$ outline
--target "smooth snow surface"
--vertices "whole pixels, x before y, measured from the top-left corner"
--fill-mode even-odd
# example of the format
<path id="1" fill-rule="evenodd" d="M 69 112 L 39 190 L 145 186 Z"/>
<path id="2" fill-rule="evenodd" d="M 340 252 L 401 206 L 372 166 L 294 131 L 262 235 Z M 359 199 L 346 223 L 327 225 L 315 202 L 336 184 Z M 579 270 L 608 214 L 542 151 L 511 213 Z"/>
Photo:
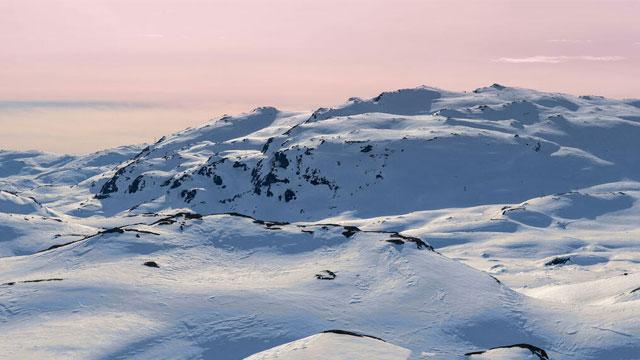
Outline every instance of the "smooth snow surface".
<path id="1" fill-rule="evenodd" d="M 312 360 L 335 359 L 368 360 L 378 359 L 399 360 L 404 360 L 408 359 L 412 351 L 379 340 L 366 337 L 356 337 L 352 336 L 327 333 L 315 335 L 279 346 L 275 348 L 250 356 L 247 360 Z"/>
<path id="2" fill-rule="evenodd" d="M 458 359 L 535 359 L 541 357 L 516 343 L 543 349 L 550 359 L 640 359 L 640 139 L 640 109 L 634 103 L 591 96 L 578 97 L 495 85 L 460 94 L 427 87 L 387 92 L 368 100 L 353 98 L 341 106 L 307 113 L 287 112 L 266 106 L 238 116 L 225 116 L 198 127 L 167 136 L 150 145 L 122 147 L 82 156 L 0 151 L 0 358 L 163 359 L 239 359 L 253 355 L 253 359 Z"/>
<path id="3" fill-rule="evenodd" d="M 482 354 L 475 355 L 471 355 L 469 359 L 476 360 L 537 360 L 541 358 L 533 354 L 529 350 L 525 349 L 517 348 L 511 348 L 509 349 L 499 349 L 489 350 Z"/>

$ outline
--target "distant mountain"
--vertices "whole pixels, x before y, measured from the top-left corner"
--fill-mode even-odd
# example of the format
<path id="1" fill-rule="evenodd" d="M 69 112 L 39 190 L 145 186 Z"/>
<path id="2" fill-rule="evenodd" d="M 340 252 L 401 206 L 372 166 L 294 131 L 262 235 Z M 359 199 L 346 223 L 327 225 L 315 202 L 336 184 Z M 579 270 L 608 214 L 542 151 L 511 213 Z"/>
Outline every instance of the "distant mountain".
<path id="1" fill-rule="evenodd" d="M 106 213 L 155 211 L 172 208 L 189 208 L 202 213 L 235 211 L 271 219 L 316 220 L 350 211 L 357 217 L 398 214 L 419 210 L 525 201 L 529 198 L 625 179 L 640 178 L 640 144 L 640 110 L 622 101 L 564 95 L 494 85 L 467 93 L 454 93 L 426 87 L 388 92 L 368 100 L 353 98 L 338 108 L 317 110 L 311 114 L 289 113 L 270 108 L 261 108 L 239 116 L 226 116 L 198 128 L 187 130 L 159 140 L 108 172 L 94 177 L 82 184 L 90 187 L 96 200 L 84 202 L 91 209 L 101 207 Z M 91 214 L 80 207 L 73 214 Z"/>

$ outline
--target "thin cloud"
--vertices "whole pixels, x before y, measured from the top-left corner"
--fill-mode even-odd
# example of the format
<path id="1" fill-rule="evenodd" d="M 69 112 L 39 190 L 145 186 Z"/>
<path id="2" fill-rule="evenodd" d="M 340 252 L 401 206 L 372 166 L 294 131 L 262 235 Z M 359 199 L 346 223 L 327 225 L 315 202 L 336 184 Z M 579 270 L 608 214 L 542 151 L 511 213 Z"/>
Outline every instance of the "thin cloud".
<path id="1" fill-rule="evenodd" d="M 592 41 L 593 40 L 585 39 L 551 39 L 547 41 L 553 43 L 572 43 L 576 44 L 585 43 L 591 43 Z"/>
<path id="2" fill-rule="evenodd" d="M 574 61 L 604 62 L 612 62 L 625 60 L 627 58 L 620 56 L 533 56 L 529 57 L 515 58 L 508 57 L 504 57 L 492 60 L 496 62 L 521 64 L 524 63 L 540 63 L 553 64 L 564 63 Z"/>

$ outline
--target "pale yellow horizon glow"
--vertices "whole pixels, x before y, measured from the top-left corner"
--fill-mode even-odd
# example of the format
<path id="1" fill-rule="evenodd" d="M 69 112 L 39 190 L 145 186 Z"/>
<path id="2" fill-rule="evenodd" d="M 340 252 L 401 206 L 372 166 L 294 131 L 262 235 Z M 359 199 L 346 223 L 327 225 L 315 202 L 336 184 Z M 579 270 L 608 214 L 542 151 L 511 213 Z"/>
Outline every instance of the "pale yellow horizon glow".
<path id="1" fill-rule="evenodd" d="M 594 94 L 620 98 L 640 98 L 640 0 L 393 0 L 199 0 L 1 0 L 0 5 L 0 102 L 122 102 L 158 104 L 150 107 L 109 109 L 77 106 L 29 107 L 0 107 L 0 149 L 35 149 L 60 152 L 81 153 L 118 145 L 148 142 L 163 134 L 201 123 L 223 113 L 235 113 L 266 105 L 295 110 L 307 110 L 341 103 L 350 96 L 369 97 L 383 91 L 425 84 L 451 90 L 469 90 L 494 83 L 576 94 Z"/>

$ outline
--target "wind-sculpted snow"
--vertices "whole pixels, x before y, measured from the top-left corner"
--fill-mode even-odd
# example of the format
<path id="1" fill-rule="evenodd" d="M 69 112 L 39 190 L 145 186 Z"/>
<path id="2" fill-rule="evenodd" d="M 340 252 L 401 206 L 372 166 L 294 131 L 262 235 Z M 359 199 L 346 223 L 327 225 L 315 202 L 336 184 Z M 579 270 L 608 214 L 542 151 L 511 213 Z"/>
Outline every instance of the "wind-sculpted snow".
<path id="1" fill-rule="evenodd" d="M 13 152 L 0 150 L 0 186 L 11 187 L 16 190 L 22 190 L 41 185 L 74 185 L 90 177 L 110 169 L 132 157 L 140 148 L 136 146 L 124 146 L 119 148 L 112 149 L 81 156 L 61 155 L 31 151 L 32 152 Z"/>
<path id="2" fill-rule="evenodd" d="M 554 336 L 535 323 L 519 330 L 515 325 L 544 311 L 517 294 L 503 287 L 491 277 L 414 244 L 398 242 L 385 233 L 367 232 L 346 233 L 343 226 L 303 224 L 270 224 L 235 215 L 180 216 L 137 216 L 135 223 L 108 231 L 26 258 L 9 258 L 3 262 L 1 301 L 8 304 L 3 315 L 11 321 L 0 326 L 4 335 L 13 339 L 0 345 L 2 353 L 17 357 L 63 357 L 67 356 L 120 358 L 147 357 L 164 350 L 168 357 L 180 356 L 225 359 L 237 359 L 268 347 L 333 328 L 348 329 L 378 336 L 416 352 L 437 347 L 441 353 L 457 356 L 472 348 L 469 344 L 485 345 L 494 341 L 509 342 L 525 337 L 549 345 Z M 63 327 L 65 332 L 37 343 L 28 343 L 29 335 L 50 327 Z M 331 281 L 320 281 L 314 274 L 327 268 L 338 275 Z M 481 333 L 484 326 L 500 329 L 490 336 Z M 47 309 L 48 319 L 33 323 L 43 309 Z M 121 317 L 116 323 L 103 320 L 109 316 Z M 63 350 L 54 345 L 59 342 L 66 344 Z M 135 299 L 136 305 L 120 306 Z M 28 296 L 37 289 L 39 297 Z M 80 302 L 85 310 L 75 311 Z"/>
<path id="3" fill-rule="evenodd" d="M 386 92 L 370 99 L 351 98 L 344 105 L 307 112 L 288 112 L 265 106 L 237 116 L 227 115 L 198 127 L 163 137 L 151 145 L 121 147 L 79 157 L 29 152 L 0 152 L 0 335 L 0 358 L 171 358 L 238 359 L 255 354 L 252 359 L 373 358 L 424 359 L 632 359 L 640 353 L 640 228 L 640 109 L 636 101 L 540 92 L 495 84 L 469 92 L 452 92 L 426 87 Z"/>
<path id="4" fill-rule="evenodd" d="M 30 197 L 28 198 L 13 192 L 2 190 L 0 190 L 0 213 L 29 214 L 52 215 L 53 213 L 40 204 L 36 199 Z"/>

